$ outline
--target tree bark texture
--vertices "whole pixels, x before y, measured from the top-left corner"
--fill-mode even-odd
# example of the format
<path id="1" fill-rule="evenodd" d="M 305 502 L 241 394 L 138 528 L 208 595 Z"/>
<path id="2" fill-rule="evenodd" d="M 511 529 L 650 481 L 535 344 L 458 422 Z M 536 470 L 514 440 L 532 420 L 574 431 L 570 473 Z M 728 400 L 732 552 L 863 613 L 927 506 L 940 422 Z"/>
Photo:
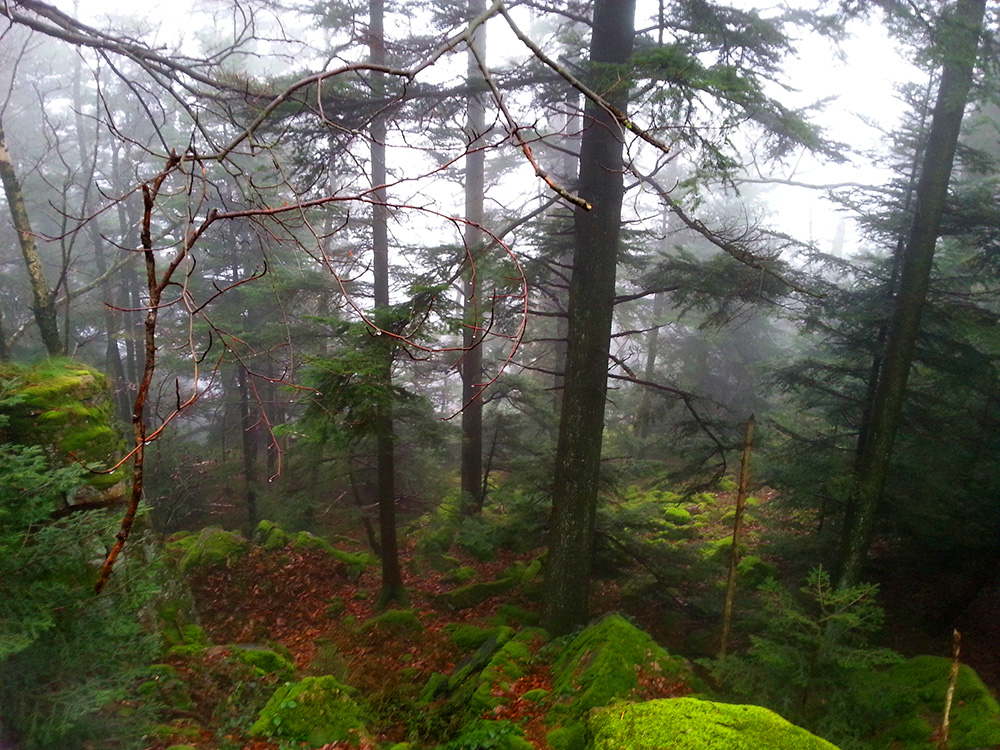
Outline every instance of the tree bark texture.
<path id="1" fill-rule="evenodd" d="M 58 331 L 58 317 L 55 294 L 48 286 L 25 205 L 22 190 L 12 158 L 7 147 L 2 121 L 0 121 L 0 176 L 28 275 L 33 299 L 33 313 L 44 345 L 49 356 L 61 356 L 66 353 Z"/>
<path id="2" fill-rule="evenodd" d="M 249 374 L 241 363 L 236 364 L 236 377 L 239 400 L 239 420 L 241 435 L 241 451 L 244 485 L 244 494 L 246 509 L 248 538 L 252 538 L 260 519 L 256 491 L 257 479 L 256 472 L 258 448 L 257 421 L 252 410 L 252 401 Z"/>
<path id="3" fill-rule="evenodd" d="M 382 605 L 402 600 L 405 596 L 398 551 L 395 505 L 394 433 L 391 395 L 393 344 L 392 337 L 382 332 L 378 345 L 380 352 L 379 376 L 384 393 L 376 420 L 376 459 L 382 577 L 379 601 Z M 376 312 L 389 308 L 388 218 L 386 183 L 386 124 L 384 116 L 379 112 L 370 125 L 373 197 L 373 254 L 374 304 Z M 369 42 L 371 62 L 375 65 L 386 65 L 386 54 L 384 40 L 384 0 L 369 0 Z M 374 98 L 383 96 L 385 87 L 384 74 L 374 71 L 371 78 Z"/>
<path id="4" fill-rule="evenodd" d="M 132 406 L 119 344 L 121 338 L 119 320 L 120 314 L 109 305 L 103 305 L 103 314 L 105 329 L 105 371 L 111 381 L 111 390 L 118 416 L 125 424 L 129 420 Z M 77 150 L 81 165 L 87 165 L 84 180 L 80 211 L 81 216 L 91 216 L 90 197 L 96 171 L 99 151 L 98 131 L 95 126 L 93 137 L 89 142 L 84 139 L 87 132 L 84 118 L 85 104 L 82 91 L 82 61 L 78 56 L 74 63 L 73 86 L 73 95 Z M 104 277 L 108 270 L 104 249 L 104 242 L 97 219 L 87 222 L 88 233 L 93 246 L 95 265 L 99 276 Z"/>
<path id="5" fill-rule="evenodd" d="M 478 277 L 477 265 L 485 237 L 477 227 L 484 223 L 485 175 L 485 149 L 486 123 L 484 94 L 486 87 L 474 53 L 471 48 L 468 53 L 468 82 L 473 92 L 467 101 L 467 123 L 469 150 L 465 158 L 465 212 L 467 222 L 464 233 L 465 248 L 468 255 L 466 272 L 463 280 L 464 306 L 463 356 L 461 368 L 463 388 L 461 480 L 463 512 L 480 513 L 484 502 L 483 482 L 483 404 L 479 394 L 482 388 L 483 362 L 481 327 L 481 281 Z M 471 42 L 480 56 L 485 57 L 485 26 L 479 26 L 474 33 Z M 474 19 L 485 10 L 485 1 L 470 0 L 468 7 L 469 20 Z"/>
<path id="6" fill-rule="evenodd" d="M 889 469 L 894 440 L 899 426 L 909 373 L 913 361 L 950 179 L 961 126 L 971 87 L 985 12 L 985 0 L 958 0 L 954 8 L 940 23 L 939 43 L 945 57 L 927 145 L 915 197 L 913 221 L 900 263 L 898 288 L 884 348 L 878 382 L 869 411 L 870 420 L 863 430 L 864 440 L 858 451 L 843 533 L 839 586 L 847 587 L 858 583 L 863 573 Z"/>
<path id="7" fill-rule="evenodd" d="M 575 208 L 573 273 L 570 287 L 568 337 L 564 392 L 556 457 L 546 586 L 547 600 L 545 622 L 552 635 L 561 635 L 585 624 L 589 617 L 588 598 L 606 399 L 607 373 L 623 194 L 623 133 L 613 115 L 588 101 L 580 152 L 580 196 L 592 206 L 591 210 Z M 597 0 L 594 13 L 590 63 L 590 85 L 623 113 L 627 107 L 629 87 L 627 66 L 634 45 L 634 0 Z"/>

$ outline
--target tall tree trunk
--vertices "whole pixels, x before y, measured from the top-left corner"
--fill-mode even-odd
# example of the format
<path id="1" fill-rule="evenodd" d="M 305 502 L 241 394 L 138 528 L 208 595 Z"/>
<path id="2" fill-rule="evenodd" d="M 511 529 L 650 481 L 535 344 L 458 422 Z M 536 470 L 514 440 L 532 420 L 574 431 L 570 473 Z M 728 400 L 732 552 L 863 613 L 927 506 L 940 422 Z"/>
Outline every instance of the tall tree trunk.
<path id="1" fill-rule="evenodd" d="M 653 297 L 652 326 L 648 332 L 646 342 L 646 359 L 643 371 L 643 379 L 650 383 L 655 381 L 655 370 L 659 347 L 660 324 L 665 306 L 666 295 L 662 292 L 656 292 Z M 644 440 L 651 436 L 653 425 L 654 398 L 649 387 L 644 387 L 640 403 L 638 407 L 638 428 L 639 436 Z"/>
<path id="2" fill-rule="evenodd" d="M 904 217 L 911 217 L 917 188 L 927 144 L 927 136 L 934 95 L 934 86 L 939 76 L 935 72 L 929 79 L 920 102 L 921 120 L 911 161 L 901 210 Z M 866 392 L 855 451 L 856 460 L 864 452 L 871 423 L 872 412 L 875 406 L 875 395 L 878 388 L 890 320 L 886 319 L 879 326 L 876 338 L 876 350 L 869 369 Z M 889 273 L 881 293 L 885 300 L 885 305 L 888 309 L 897 292 L 899 273 L 909 237 L 906 227 L 900 227 L 891 258 Z"/>
<path id="3" fill-rule="evenodd" d="M 483 233 L 476 226 L 484 223 L 485 165 L 484 144 L 486 125 L 483 75 L 477 63 L 476 54 L 485 57 L 485 26 L 478 26 L 470 43 L 476 48 L 468 50 L 468 68 L 467 81 L 472 91 L 467 101 L 467 124 L 469 136 L 469 151 L 465 158 L 465 211 L 467 223 L 464 234 L 468 265 L 463 282 L 464 304 L 463 357 L 461 371 L 463 387 L 461 482 L 463 511 L 472 514 L 481 512 L 484 499 L 483 476 L 483 404 L 479 394 L 482 387 L 483 359 L 481 331 L 480 288 L 476 265 L 484 239 Z M 468 11 L 470 21 L 486 9 L 484 0 L 469 0 Z"/>
<path id="4" fill-rule="evenodd" d="M 578 181 L 579 153 L 578 133 L 580 117 L 579 112 L 580 96 L 563 104 L 567 113 L 561 121 L 562 136 L 559 151 L 553 155 L 558 181 L 572 189 L 576 189 Z M 553 406 L 556 414 L 561 411 L 568 332 L 568 317 L 560 314 L 555 320 L 555 331 L 551 348 L 551 357 Z M 554 261 L 552 291 L 555 302 L 552 306 L 554 312 L 564 312 L 568 306 L 568 290 L 572 272 L 572 253 L 565 249 Z M 557 204 L 552 213 L 564 211 L 563 207 Z"/>
<path id="5" fill-rule="evenodd" d="M 105 371 L 111 381 L 111 389 L 118 416 L 124 423 L 130 420 L 132 406 L 119 345 L 119 334 L 118 315 L 110 305 L 104 304 L 103 309 L 105 328 Z M 73 94 L 78 153 L 81 165 L 88 164 L 88 173 L 85 178 L 80 212 L 81 216 L 91 216 L 90 196 L 96 170 L 99 146 L 96 127 L 93 142 L 89 143 L 84 142 L 85 128 L 81 75 L 82 71 L 81 57 L 77 56 L 74 68 L 73 85 Z M 104 242 L 96 218 L 86 223 L 94 251 L 95 265 L 98 275 L 102 277 L 106 275 L 108 268 L 104 250 Z"/>
<path id="6" fill-rule="evenodd" d="M 7 148 L 2 121 L 0 119 L 0 176 L 15 229 L 17 234 L 32 292 L 34 317 L 49 356 L 61 356 L 65 354 L 65 348 L 58 332 L 57 311 L 55 296 L 46 281 L 43 268 L 24 202 L 22 190 L 13 161 Z"/>
<path id="7" fill-rule="evenodd" d="M 139 288 L 138 270 L 126 264 L 119 273 L 119 299 L 115 302 L 124 323 L 125 359 L 123 365 L 129 392 L 138 383 L 140 367 L 137 343 L 142 338 L 142 322 L 138 315 L 121 311 L 136 311 L 141 309 L 141 300 Z M 119 241 L 124 248 L 138 247 L 139 238 L 130 221 L 128 207 L 125 201 L 117 201 L 116 208 L 118 223 Z M 125 193 L 128 180 L 123 168 L 121 151 L 117 144 L 112 144 L 112 172 L 117 193 Z"/>
<path id="8" fill-rule="evenodd" d="M 606 399 L 608 362 L 623 193 L 623 133 L 616 120 L 604 109 L 588 101 L 580 155 L 580 196 L 592 205 L 590 212 L 578 207 L 575 212 L 573 274 L 570 287 L 568 339 L 563 400 L 553 486 L 553 503 L 546 584 L 547 600 L 545 623 L 552 635 L 562 635 L 586 623 L 589 616 L 588 598 Z M 634 0 L 596 0 L 594 13 L 591 52 L 590 85 L 624 113 L 628 101 L 627 66 L 634 44 Z"/>
<path id="9" fill-rule="evenodd" d="M 256 490 L 256 471 L 258 447 L 258 439 L 256 423 L 251 407 L 249 376 L 244 365 L 237 363 L 236 372 L 239 400 L 239 422 L 241 433 L 241 447 L 244 484 L 244 495 L 246 510 L 248 538 L 252 538 L 260 519 L 259 518 Z"/>
<path id="10" fill-rule="evenodd" d="M 267 417 L 267 423 L 271 426 L 284 423 L 284 419 L 278 397 L 277 380 L 273 359 L 269 356 L 265 361 L 264 373 L 266 378 L 263 385 L 264 395 L 263 410 Z M 269 478 L 276 476 L 279 470 L 279 463 L 280 447 L 277 441 L 277 437 L 269 429 L 266 435 L 267 444 L 266 453 L 266 468 Z"/>
<path id="11" fill-rule="evenodd" d="M 394 434 L 391 395 L 392 366 L 394 345 L 391 335 L 381 335 L 378 344 L 381 354 L 379 377 L 386 396 L 381 401 L 380 413 L 376 417 L 376 459 L 382 577 L 379 603 L 383 606 L 406 598 L 399 561 L 395 509 Z M 373 196 L 373 261 L 375 318 L 380 319 L 379 312 L 389 308 L 388 219 L 387 192 L 384 187 L 386 180 L 386 155 L 385 142 L 387 129 L 384 117 L 380 112 L 370 125 Z M 386 65 L 384 37 L 384 0 L 369 0 L 369 45 L 371 62 L 375 65 Z M 372 72 L 372 95 L 377 99 L 384 97 L 385 87 L 384 74 Z"/>
<path id="12" fill-rule="evenodd" d="M 842 562 L 838 585 L 847 586 L 856 584 L 862 576 L 889 468 L 893 445 L 898 428 L 930 280 L 934 254 L 965 108 L 968 101 L 985 14 L 985 0 L 958 0 L 952 12 L 941 19 L 939 41 L 945 57 L 920 178 L 917 186 L 912 227 L 900 262 L 898 288 L 883 353 L 878 382 L 869 411 L 870 417 L 857 456 L 851 493 L 849 497 L 842 544 Z"/>

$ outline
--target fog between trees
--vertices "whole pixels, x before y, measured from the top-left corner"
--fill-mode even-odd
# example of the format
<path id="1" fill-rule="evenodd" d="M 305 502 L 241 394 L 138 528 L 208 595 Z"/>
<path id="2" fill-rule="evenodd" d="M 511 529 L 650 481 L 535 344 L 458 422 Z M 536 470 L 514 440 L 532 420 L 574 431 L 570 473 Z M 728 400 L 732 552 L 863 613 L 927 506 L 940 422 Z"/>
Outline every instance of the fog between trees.
<path id="1" fill-rule="evenodd" d="M 67 8 L 23 0 L 3 7 L 0 171 L 5 191 L 0 353 L 14 363 L 67 355 L 106 372 L 131 443 L 132 485 L 120 509 L 126 520 L 97 587 L 104 586 L 143 500 L 158 533 L 219 523 L 252 531 L 263 517 L 327 534 L 353 523 L 382 560 L 382 603 L 405 601 L 399 554 L 408 521 L 451 497 L 469 517 L 503 510 L 515 488 L 547 520 L 536 541 L 547 549 L 544 625 L 556 636 L 585 624 L 603 513 L 630 484 L 696 493 L 735 476 L 746 419 L 759 421 L 753 481 L 777 490 L 780 506 L 808 528 L 775 553 L 797 574 L 822 561 L 844 588 L 914 566 L 929 583 L 949 582 L 928 620 L 949 625 L 994 578 L 1000 558 L 997 451 L 995 10 L 981 0 L 895 4 L 821 3 L 809 8 L 757 10 L 693 0 L 652 4 L 605 0 L 590 4 L 329 3 L 295 6 L 243 3 L 195 7 L 181 43 L 141 18 L 81 24 Z M 927 82 L 899 89 L 907 114 L 875 153 L 856 154 L 849 134 L 824 132 L 825 101 L 799 110 L 782 103 L 800 40 L 842 39 L 859 24 L 884 24 L 889 44 L 923 70 Z M 835 249 L 773 226 L 767 183 L 784 183 L 798 161 L 841 163 L 860 158 L 882 164 L 887 183 L 816 186 L 809 201 L 832 200 L 859 231 L 857 245 Z"/>

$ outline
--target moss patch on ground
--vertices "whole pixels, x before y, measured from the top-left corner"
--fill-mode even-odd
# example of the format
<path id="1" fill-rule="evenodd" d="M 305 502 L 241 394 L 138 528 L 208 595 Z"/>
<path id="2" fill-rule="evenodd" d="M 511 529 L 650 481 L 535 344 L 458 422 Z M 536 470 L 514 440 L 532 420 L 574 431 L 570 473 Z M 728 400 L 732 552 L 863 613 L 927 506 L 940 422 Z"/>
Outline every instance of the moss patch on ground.
<path id="1" fill-rule="evenodd" d="M 272 675 L 279 681 L 289 681 L 294 679 L 296 669 L 294 664 L 287 658 L 266 647 L 250 644 L 234 644 L 230 646 L 232 658 L 251 667 L 262 675 Z"/>
<path id="2" fill-rule="evenodd" d="M 588 718 L 593 740 L 591 750 L 663 750 L 670 748 L 677 750 L 837 750 L 834 745 L 792 724 L 769 710 L 754 706 L 722 704 L 691 698 L 678 698 L 631 704 L 618 704 L 593 710 Z"/>
<path id="3" fill-rule="evenodd" d="M 364 734 L 365 718 L 364 712 L 351 696 L 348 689 L 332 676 L 305 677 L 301 682 L 287 684 L 277 689 L 260 713 L 258 719 L 250 729 L 250 735 L 295 742 L 306 742 L 312 749 L 328 743 L 343 742 L 358 743 Z"/>
<path id="4" fill-rule="evenodd" d="M 891 668 L 884 676 L 883 693 L 893 707 L 897 720 L 894 727 L 873 742 L 873 747 L 918 750 L 935 748 L 931 735 L 940 724 L 952 660 L 946 658 L 924 655 L 909 659 Z M 950 718 L 949 750 L 969 750 L 1000 745 L 1000 706 L 975 672 L 968 666 L 961 664 L 955 690 Z"/>
<path id="5" fill-rule="evenodd" d="M 483 582 L 472 583 L 435 596 L 435 603 L 442 608 L 453 611 L 457 611 L 474 607 L 488 600 L 509 592 L 520 583 L 520 579 L 514 576 Z"/>
<path id="6" fill-rule="evenodd" d="M 672 679 L 689 685 L 693 680 L 684 662 L 673 657 L 645 632 L 635 627 L 619 615 L 610 615 L 586 628 L 571 641 L 557 659 L 553 667 L 553 692 L 562 703 L 554 707 L 553 714 L 581 718 L 593 708 L 605 705 L 614 699 L 625 699 L 637 687 L 643 674 Z"/>
<path id="7" fill-rule="evenodd" d="M 511 722 L 502 720 L 498 721 L 486 720 L 481 719 L 465 725 L 460 735 L 443 746 L 444 750 L 533 750 L 532 744 L 525 739 L 520 728 Z"/>
<path id="8" fill-rule="evenodd" d="M 361 625 L 361 632 L 378 631 L 384 635 L 403 634 L 422 634 L 425 630 L 416 611 L 412 609 L 390 609 L 368 620 Z"/>

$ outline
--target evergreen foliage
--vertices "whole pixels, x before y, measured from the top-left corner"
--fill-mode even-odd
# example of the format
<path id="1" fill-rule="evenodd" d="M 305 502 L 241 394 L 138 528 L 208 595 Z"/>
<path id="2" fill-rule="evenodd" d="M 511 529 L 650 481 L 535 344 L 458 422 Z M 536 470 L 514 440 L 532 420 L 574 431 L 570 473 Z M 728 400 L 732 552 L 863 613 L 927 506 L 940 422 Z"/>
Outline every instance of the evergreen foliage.
<path id="1" fill-rule="evenodd" d="M 116 575 L 115 584 L 99 598 L 91 591 L 96 570 L 118 521 L 108 512 L 92 511 L 54 520 L 53 515 L 83 480 L 79 468 L 50 468 L 40 449 L 7 444 L 0 447 L 0 622 L 0 703 L 4 722 L 18 732 L 29 750 L 61 749 L 90 743 L 94 747 L 138 747 L 149 712 L 145 706 L 139 711 L 129 710 L 124 702 L 137 678 L 143 674 L 157 651 L 157 639 L 140 624 L 139 614 L 156 590 L 153 583 L 155 564 L 142 556 L 153 553 L 137 543 Z"/>
<path id="2" fill-rule="evenodd" d="M 819 567 L 811 572 L 798 598 L 772 579 L 762 584 L 761 632 L 750 636 L 751 647 L 743 654 L 726 656 L 709 663 L 710 670 L 724 692 L 740 700 L 768 707 L 795 723 L 846 748 L 861 747 L 869 732 L 892 714 L 874 675 L 874 669 L 900 661 L 898 653 L 871 646 L 868 639 L 882 626 L 883 613 L 873 600 L 878 587 L 868 584 L 847 588 L 834 587 L 828 573 Z"/>

